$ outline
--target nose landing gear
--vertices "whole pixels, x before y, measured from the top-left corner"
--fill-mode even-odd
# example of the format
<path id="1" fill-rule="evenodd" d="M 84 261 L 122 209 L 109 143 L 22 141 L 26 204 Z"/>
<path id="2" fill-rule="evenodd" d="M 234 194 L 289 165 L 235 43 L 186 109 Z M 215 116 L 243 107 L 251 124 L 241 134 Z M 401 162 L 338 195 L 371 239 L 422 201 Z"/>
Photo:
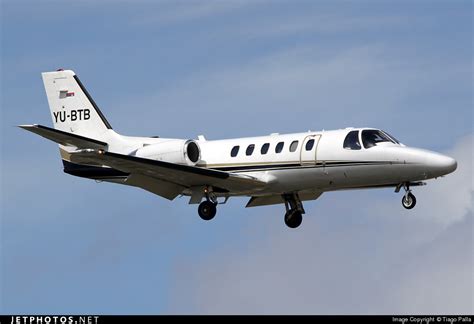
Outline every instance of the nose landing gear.
<path id="1" fill-rule="evenodd" d="M 305 212 L 301 201 L 297 193 L 293 193 L 291 194 L 285 194 L 282 196 L 285 202 L 286 212 L 284 218 L 285 224 L 290 228 L 296 228 L 301 225 L 302 221 L 302 216 Z"/>
<path id="2" fill-rule="evenodd" d="M 416 198 L 411 192 L 407 192 L 403 197 L 402 199 L 402 203 L 403 207 L 407 209 L 411 209 L 415 207 L 416 203 Z"/>
<path id="3" fill-rule="evenodd" d="M 411 209 L 415 207 L 416 203 L 416 198 L 412 193 L 409 187 L 409 183 L 403 184 L 403 186 L 405 193 L 405 194 L 402 199 L 402 203 L 403 207 L 407 209 Z"/>

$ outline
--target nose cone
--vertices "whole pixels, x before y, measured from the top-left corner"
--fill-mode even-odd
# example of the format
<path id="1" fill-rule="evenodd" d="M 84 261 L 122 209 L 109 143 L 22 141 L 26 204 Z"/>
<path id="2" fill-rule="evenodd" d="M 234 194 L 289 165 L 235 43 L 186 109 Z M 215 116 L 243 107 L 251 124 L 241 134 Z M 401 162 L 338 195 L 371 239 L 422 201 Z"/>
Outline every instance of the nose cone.
<path id="1" fill-rule="evenodd" d="M 428 168 L 428 172 L 435 177 L 445 175 L 451 173 L 455 171 L 457 167 L 457 161 L 450 157 L 436 153 L 432 153 L 427 156 L 426 163 Z"/>

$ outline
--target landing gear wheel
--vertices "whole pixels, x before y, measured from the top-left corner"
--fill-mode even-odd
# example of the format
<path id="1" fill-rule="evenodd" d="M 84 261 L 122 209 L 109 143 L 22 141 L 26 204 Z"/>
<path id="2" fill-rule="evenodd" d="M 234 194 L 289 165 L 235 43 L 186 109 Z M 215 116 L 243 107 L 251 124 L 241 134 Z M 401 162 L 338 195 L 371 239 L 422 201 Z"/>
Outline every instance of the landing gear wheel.
<path id="1" fill-rule="evenodd" d="M 410 192 L 408 194 L 403 196 L 402 201 L 402 203 L 403 207 L 407 209 L 411 209 L 415 207 L 416 203 L 416 199 L 414 195 Z"/>
<path id="2" fill-rule="evenodd" d="M 198 210 L 199 215 L 202 219 L 207 221 L 213 219 L 216 214 L 216 205 L 210 201 L 204 201 L 199 205 Z"/>
<path id="3" fill-rule="evenodd" d="M 299 211 L 295 210 L 291 210 L 287 212 L 286 213 L 284 219 L 286 225 L 290 228 L 296 228 L 301 225 L 302 221 L 302 213 Z"/>

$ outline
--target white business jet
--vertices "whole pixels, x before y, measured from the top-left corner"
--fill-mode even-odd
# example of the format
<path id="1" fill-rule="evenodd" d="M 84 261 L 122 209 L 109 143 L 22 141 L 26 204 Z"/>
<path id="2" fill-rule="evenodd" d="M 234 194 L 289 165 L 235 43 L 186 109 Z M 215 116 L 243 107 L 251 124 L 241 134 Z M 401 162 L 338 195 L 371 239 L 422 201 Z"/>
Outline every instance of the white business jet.
<path id="1" fill-rule="evenodd" d="M 240 196 L 250 197 L 246 207 L 280 204 L 284 204 L 286 209 L 284 220 L 287 227 L 296 228 L 301 224 L 304 211 L 302 201 L 317 199 L 323 192 L 350 189 L 394 187 L 396 192 L 404 189 L 402 204 L 407 209 L 413 208 L 417 202 L 410 188 L 426 184 L 422 180 L 436 178 L 451 173 L 456 169 L 457 163 L 454 159 L 434 152 L 405 146 L 388 133 L 375 128 L 349 128 L 338 130 L 312 132 L 208 141 L 202 135 L 195 139 L 174 139 L 154 137 L 127 137 L 115 132 L 79 79 L 72 70 L 61 70 L 42 73 L 45 88 L 51 112 L 54 128 L 38 125 L 24 125 L 18 126 L 59 144 L 65 172 L 75 176 L 139 187 L 169 200 L 181 195 L 190 196 L 189 204 L 199 204 L 198 213 L 203 220 L 210 220 L 215 216 L 217 205 L 225 203 L 229 197 Z"/>

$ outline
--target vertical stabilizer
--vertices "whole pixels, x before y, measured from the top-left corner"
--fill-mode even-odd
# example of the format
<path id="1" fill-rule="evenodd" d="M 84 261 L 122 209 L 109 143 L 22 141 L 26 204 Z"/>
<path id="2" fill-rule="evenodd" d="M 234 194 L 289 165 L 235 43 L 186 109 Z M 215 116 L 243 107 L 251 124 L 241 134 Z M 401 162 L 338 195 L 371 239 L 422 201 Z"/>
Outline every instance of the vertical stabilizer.
<path id="1" fill-rule="evenodd" d="M 42 73 L 42 76 L 46 92 L 54 128 L 62 131 L 100 140 L 105 138 L 108 131 L 113 129 L 81 82 L 72 70 L 59 70 L 54 72 L 48 72 Z"/>

